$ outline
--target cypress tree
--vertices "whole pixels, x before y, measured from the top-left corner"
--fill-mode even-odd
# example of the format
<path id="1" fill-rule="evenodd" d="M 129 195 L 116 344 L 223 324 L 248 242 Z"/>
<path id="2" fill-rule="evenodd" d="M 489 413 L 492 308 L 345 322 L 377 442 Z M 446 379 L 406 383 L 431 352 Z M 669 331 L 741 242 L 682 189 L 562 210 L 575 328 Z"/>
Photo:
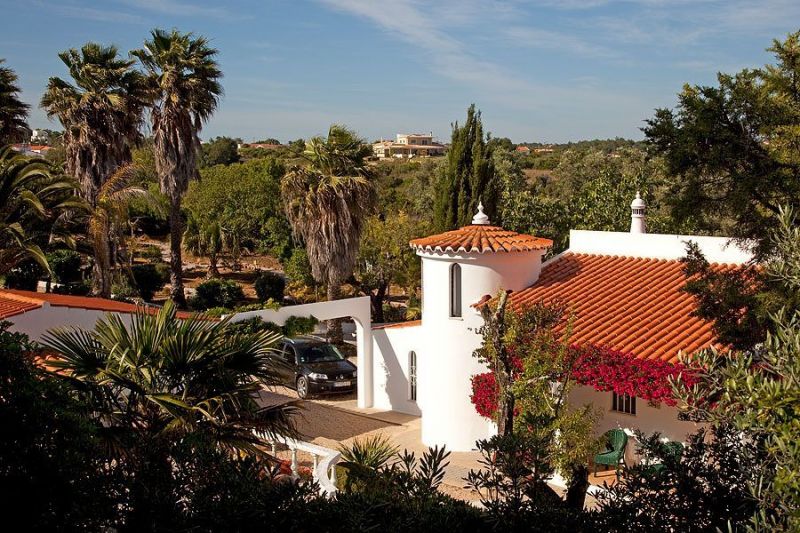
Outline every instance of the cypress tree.
<path id="1" fill-rule="evenodd" d="M 498 212 L 499 187 L 495 175 L 491 149 L 487 143 L 489 136 L 484 136 L 480 112 L 473 103 L 468 109 L 466 122 L 460 127 L 457 121 L 452 127 L 451 145 L 447 157 L 447 162 L 438 180 L 434 208 L 434 221 L 438 230 L 448 230 L 469 224 L 476 211 L 479 202 L 483 203 L 485 212 L 493 223 L 499 223 Z"/>

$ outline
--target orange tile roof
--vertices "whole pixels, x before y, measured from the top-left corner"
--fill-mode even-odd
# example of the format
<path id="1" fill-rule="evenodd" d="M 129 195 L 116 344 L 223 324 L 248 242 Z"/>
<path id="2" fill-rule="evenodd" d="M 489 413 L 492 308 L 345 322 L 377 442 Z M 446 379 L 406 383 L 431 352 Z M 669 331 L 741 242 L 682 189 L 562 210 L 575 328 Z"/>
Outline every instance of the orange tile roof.
<path id="1" fill-rule="evenodd" d="M 372 330 L 387 329 L 412 327 L 421 326 L 421 320 L 412 320 L 414 321 L 409 321 L 393 323 L 383 324 L 372 326 Z"/>
<path id="2" fill-rule="evenodd" d="M 128 313 L 133 313 L 139 308 L 136 304 L 101 298 L 45 293 L 18 290 L 2 289 L 0 293 L 0 319 L 5 319 L 15 315 L 39 308 L 46 302 L 51 306 L 76 308 L 109 312 Z M 176 314 L 180 318 L 189 318 L 193 313 L 180 311 Z M 157 310 L 155 306 L 147 306 L 148 309 Z"/>
<path id="3" fill-rule="evenodd" d="M 711 323 L 693 315 L 696 305 L 695 297 L 681 290 L 686 282 L 683 265 L 680 261 L 573 253 L 568 252 L 544 266 L 538 281 L 530 287 L 510 294 L 511 305 L 558 300 L 563 302 L 575 313 L 571 342 L 601 345 L 634 354 L 638 358 L 676 362 L 680 351 L 690 354 L 716 343 Z M 714 264 L 717 269 L 731 270 L 741 266 Z"/>
<path id="4" fill-rule="evenodd" d="M 417 251 L 438 252 L 463 252 L 467 253 L 476 252 L 482 253 L 491 252 L 515 252 L 520 251 L 543 250 L 553 246 L 551 240 L 518 233 L 495 226 L 477 224 L 473 224 L 451 231 L 410 241 L 410 245 Z"/>

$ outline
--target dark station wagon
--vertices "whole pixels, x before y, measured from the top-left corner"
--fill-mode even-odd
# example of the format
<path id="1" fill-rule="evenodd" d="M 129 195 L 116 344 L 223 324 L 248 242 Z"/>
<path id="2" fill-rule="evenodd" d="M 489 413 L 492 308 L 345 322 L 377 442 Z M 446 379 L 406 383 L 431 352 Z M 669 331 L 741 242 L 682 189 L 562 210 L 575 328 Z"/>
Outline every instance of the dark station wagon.
<path id="1" fill-rule="evenodd" d="M 285 338 L 278 347 L 280 362 L 278 369 L 281 382 L 288 387 L 295 389 L 300 398 L 305 398 L 311 395 L 320 394 L 351 393 L 356 389 L 357 379 L 357 367 L 345 358 L 339 350 L 333 345 L 311 337 Z"/>

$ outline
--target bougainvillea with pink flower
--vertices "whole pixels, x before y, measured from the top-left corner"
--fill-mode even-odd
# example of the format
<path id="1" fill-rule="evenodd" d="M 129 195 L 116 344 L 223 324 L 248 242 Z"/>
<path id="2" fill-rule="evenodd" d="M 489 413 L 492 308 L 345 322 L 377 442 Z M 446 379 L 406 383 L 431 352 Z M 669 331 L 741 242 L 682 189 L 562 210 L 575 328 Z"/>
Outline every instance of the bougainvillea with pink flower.
<path id="1" fill-rule="evenodd" d="M 672 407 L 676 404 L 670 380 L 680 380 L 686 385 L 691 386 L 696 380 L 692 370 L 680 363 L 671 363 L 666 361 L 639 359 L 632 354 L 608 348 L 589 345 L 590 346 L 573 346 L 569 349 L 578 351 L 571 377 L 578 384 L 592 387 L 598 391 L 632 395 L 644 399 L 652 405 L 666 404 Z M 480 415 L 490 419 L 494 417 L 497 407 L 498 388 L 494 375 L 490 372 L 473 376 L 471 400 Z"/>

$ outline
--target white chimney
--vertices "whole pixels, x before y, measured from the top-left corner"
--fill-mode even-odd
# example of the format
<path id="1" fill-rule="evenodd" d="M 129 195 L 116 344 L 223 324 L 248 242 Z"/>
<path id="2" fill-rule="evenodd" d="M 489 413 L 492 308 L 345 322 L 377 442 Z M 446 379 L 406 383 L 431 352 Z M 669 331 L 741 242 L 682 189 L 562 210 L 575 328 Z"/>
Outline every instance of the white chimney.
<path id="1" fill-rule="evenodd" d="M 646 210 L 646 203 L 641 197 L 639 192 L 637 190 L 636 197 L 631 204 L 631 222 L 630 233 L 639 233 L 643 234 L 646 233 L 646 222 L 645 218 Z"/>

